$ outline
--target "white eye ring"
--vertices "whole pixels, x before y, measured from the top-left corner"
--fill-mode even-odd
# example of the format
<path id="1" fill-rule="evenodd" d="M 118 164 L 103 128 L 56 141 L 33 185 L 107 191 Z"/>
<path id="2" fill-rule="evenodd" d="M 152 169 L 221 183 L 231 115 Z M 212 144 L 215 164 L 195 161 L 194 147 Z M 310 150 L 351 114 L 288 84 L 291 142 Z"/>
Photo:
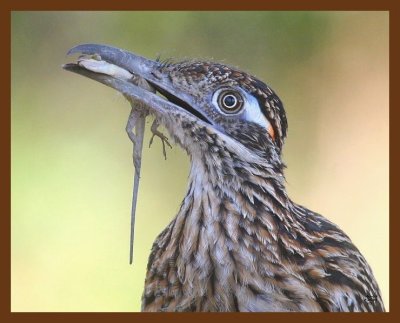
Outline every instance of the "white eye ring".
<path id="1" fill-rule="evenodd" d="M 225 108 L 226 108 L 230 109 L 235 107 L 237 103 L 237 100 L 235 96 L 231 94 L 230 94 L 223 96 L 222 102 Z"/>
<path id="2" fill-rule="evenodd" d="M 244 105 L 244 101 L 242 96 L 239 92 L 231 90 L 224 90 L 219 93 L 217 100 L 219 108 L 224 112 L 230 114 L 235 114 L 242 110 L 242 109 Z"/>

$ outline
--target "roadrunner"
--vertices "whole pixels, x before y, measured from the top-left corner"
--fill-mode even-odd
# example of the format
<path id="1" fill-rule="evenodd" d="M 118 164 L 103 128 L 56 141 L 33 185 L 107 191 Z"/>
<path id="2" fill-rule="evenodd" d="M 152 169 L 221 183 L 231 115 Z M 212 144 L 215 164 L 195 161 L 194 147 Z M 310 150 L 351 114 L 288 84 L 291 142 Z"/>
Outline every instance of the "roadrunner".
<path id="1" fill-rule="evenodd" d="M 223 64 L 201 61 L 164 62 L 149 60 L 126 51 L 103 45 L 86 44 L 75 47 L 69 53 L 96 55 L 105 61 L 142 78 L 162 96 L 136 86 L 128 80 L 111 75 L 90 71 L 77 64 L 66 64 L 64 68 L 101 82 L 119 91 L 132 101 L 145 105 L 169 133 L 174 141 L 190 155 L 191 167 L 187 192 L 177 215 L 163 232 L 156 238 L 149 258 L 142 302 L 142 311 L 241 311 L 266 312 L 289 311 L 359 311 L 364 312 L 385 311 L 378 285 L 366 260 L 344 232 L 337 226 L 322 216 L 295 203 L 288 196 L 285 188 L 284 169 L 281 154 L 287 131 L 287 120 L 281 100 L 271 88 L 253 76 Z"/>

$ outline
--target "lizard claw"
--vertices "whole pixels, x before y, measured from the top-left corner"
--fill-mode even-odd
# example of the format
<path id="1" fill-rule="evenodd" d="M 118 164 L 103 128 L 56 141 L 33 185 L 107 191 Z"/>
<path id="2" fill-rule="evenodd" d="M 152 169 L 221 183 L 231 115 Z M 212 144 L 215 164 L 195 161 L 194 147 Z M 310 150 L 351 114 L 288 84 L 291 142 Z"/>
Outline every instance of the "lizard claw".
<path id="1" fill-rule="evenodd" d="M 167 137 L 162 133 L 158 130 L 159 124 L 158 120 L 156 119 L 155 119 L 152 124 L 151 127 L 152 136 L 149 143 L 149 148 L 152 145 L 154 137 L 156 136 L 160 138 L 162 143 L 163 149 L 163 153 L 165 160 L 167 159 L 166 150 L 166 145 L 168 145 L 172 150 L 172 147 L 170 143 L 169 142 L 168 137 Z"/>

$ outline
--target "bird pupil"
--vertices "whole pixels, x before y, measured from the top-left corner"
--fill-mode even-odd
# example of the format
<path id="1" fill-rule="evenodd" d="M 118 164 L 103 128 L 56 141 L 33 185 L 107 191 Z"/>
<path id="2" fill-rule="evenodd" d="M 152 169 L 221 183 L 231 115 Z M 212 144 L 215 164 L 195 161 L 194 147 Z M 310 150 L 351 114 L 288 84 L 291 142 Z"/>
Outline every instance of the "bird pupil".
<path id="1" fill-rule="evenodd" d="M 227 95 L 226 97 L 225 95 L 224 102 L 225 106 L 230 108 L 234 106 L 236 103 L 236 98 L 232 95 Z"/>

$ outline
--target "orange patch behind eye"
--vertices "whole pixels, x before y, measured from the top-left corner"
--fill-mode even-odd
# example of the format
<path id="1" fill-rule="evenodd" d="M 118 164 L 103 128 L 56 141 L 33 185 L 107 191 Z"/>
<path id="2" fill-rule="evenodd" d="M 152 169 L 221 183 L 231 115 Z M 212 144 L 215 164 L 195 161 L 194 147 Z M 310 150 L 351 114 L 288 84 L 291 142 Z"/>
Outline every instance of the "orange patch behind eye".
<path id="1" fill-rule="evenodd" d="M 267 131 L 271 137 L 275 140 L 275 132 L 272 126 L 273 125 L 269 125 L 267 129 Z"/>

